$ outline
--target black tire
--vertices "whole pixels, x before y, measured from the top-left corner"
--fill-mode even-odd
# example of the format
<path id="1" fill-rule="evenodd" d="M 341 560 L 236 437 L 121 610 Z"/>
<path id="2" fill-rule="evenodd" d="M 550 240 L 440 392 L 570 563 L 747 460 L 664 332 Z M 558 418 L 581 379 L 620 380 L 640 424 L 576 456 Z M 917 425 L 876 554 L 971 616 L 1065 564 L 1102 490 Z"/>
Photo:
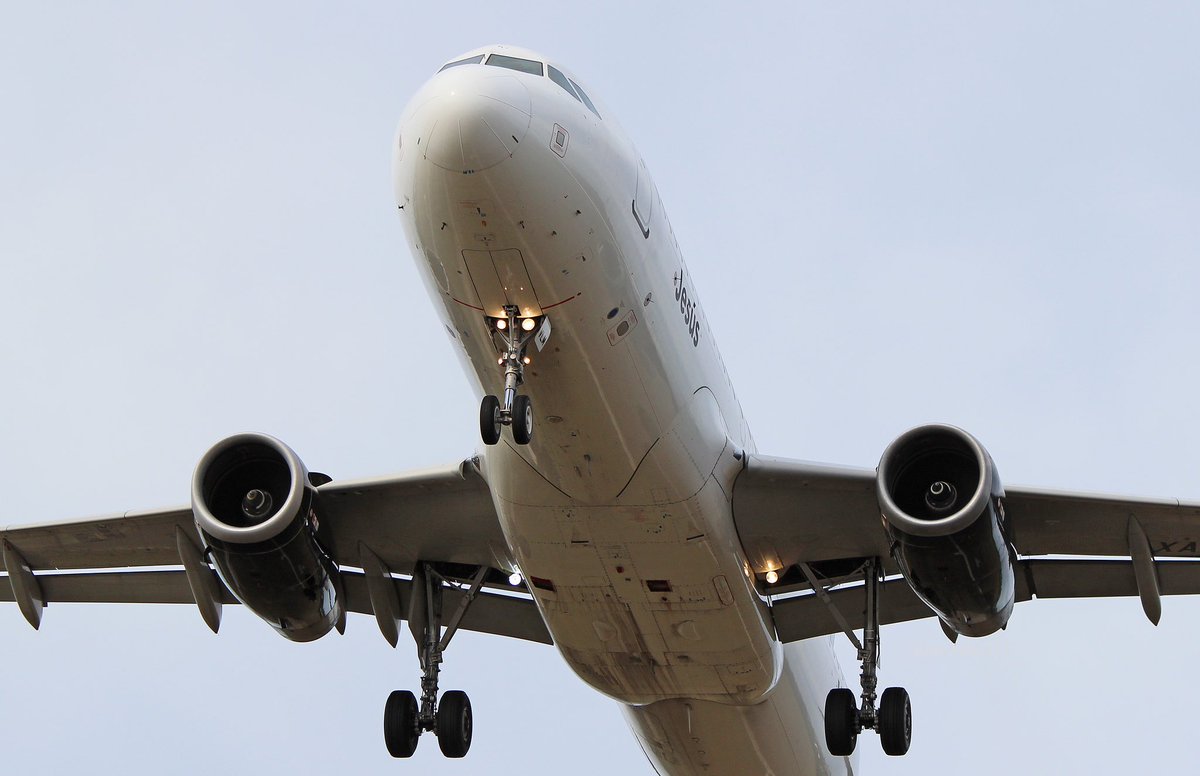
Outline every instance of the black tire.
<path id="1" fill-rule="evenodd" d="M 460 758 L 466 755 L 471 743 L 473 726 L 471 704 L 465 692 L 456 690 L 444 692 L 441 698 L 436 715 L 436 730 L 440 748 L 444 756 L 451 758 Z"/>
<path id="2" fill-rule="evenodd" d="M 824 720 L 827 747 L 831 754 L 838 756 L 849 756 L 855 749 L 858 733 L 858 715 L 857 700 L 853 692 L 846 688 L 839 688 L 830 691 L 826 699 Z"/>
<path id="3" fill-rule="evenodd" d="M 392 757 L 407 758 L 412 756 L 416 749 L 421 731 L 418 726 L 418 705 L 414 694 L 410 691 L 397 690 L 390 694 L 385 706 L 384 719 L 384 735 L 387 748 Z"/>
<path id="4" fill-rule="evenodd" d="M 514 400 L 512 415 L 512 429 L 514 441 L 521 445 L 528 445 L 531 439 L 533 430 L 533 414 L 531 398 L 524 395 L 517 395 Z"/>
<path id="5" fill-rule="evenodd" d="M 912 719 L 909 695 L 905 689 L 894 687 L 885 689 L 881 697 L 879 708 L 879 720 L 881 744 L 885 753 L 891 756 L 902 756 L 908 752 L 911 741 Z"/>
<path id="6" fill-rule="evenodd" d="M 502 427 L 500 412 L 500 404 L 498 398 L 493 395 L 486 395 L 482 401 L 480 411 L 480 428 L 483 441 L 488 445 L 495 445 L 499 441 Z"/>

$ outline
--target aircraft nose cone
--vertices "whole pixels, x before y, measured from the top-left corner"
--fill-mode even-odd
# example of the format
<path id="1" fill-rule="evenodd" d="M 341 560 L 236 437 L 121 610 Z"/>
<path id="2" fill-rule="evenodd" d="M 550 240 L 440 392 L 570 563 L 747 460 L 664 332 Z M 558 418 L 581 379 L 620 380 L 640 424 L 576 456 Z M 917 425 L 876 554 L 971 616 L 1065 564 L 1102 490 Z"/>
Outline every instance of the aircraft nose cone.
<path id="1" fill-rule="evenodd" d="M 464 77 L 454 78 L 451 71 L 445 72 L 446 86 L 422 108 L 432 125 L 424 152 L 425 157 L 434 164 L 452 172 L 470 174 L 488 169 L 511 157 L 530 127 L 531 99 L 527 89 L 517 77 L 503 74 L 480 76 L 477 70 Z"/>

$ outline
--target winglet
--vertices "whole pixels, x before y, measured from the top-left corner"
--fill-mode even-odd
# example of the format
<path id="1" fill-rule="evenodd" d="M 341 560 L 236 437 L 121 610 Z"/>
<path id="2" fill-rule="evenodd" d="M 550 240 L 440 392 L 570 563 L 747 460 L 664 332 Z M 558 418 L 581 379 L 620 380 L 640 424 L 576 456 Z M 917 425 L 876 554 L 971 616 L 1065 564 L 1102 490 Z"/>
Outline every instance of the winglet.
<path id="1" fill-rule="evenodd" d="M 6 539 L 3 544 L 3 557 L 16 602 L 25 618 L 34 629 L 39 629 L 45 601 L 40 585 L 29 566 L 16 548 Z"/>
<path id="2" fill-rule="evenodd" d="M 1128 526 L 1128 534 L 1129 548 L 1137 586 L 1143 609 L 1148 619 L 1155 625 L 1159 623 L 1161 615 L 1161 595 L 1157 570 L 1147 536 L 1135 516 L 1130 515 Z"/>

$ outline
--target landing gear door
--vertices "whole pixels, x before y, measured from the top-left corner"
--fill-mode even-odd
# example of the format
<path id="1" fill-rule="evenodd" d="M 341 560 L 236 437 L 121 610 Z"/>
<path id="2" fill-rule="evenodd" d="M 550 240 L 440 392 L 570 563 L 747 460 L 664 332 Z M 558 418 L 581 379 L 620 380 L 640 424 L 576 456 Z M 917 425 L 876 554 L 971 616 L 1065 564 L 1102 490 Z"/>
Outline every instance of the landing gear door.
<path id="1" fill-rule="evenodd" d="M 511 249 L 493 251 L 465 249 L 462 254 L 470 278 L 485 314 L 493 316 L 502 316 L 505 305 L 517 305 L 521 315 L 529 317 L 541 315 L 541 307 L 524 263 L 521 250 Z"/>
<path id="2" fill-rule="evenodd" d="M 493 265 L 497 276 L 501 281 L 508 304 L 518 306 L 521 316 L 533 316 L 541 314 L 541 307 L 520 250 L 516 249 L 490 251 Z"/>

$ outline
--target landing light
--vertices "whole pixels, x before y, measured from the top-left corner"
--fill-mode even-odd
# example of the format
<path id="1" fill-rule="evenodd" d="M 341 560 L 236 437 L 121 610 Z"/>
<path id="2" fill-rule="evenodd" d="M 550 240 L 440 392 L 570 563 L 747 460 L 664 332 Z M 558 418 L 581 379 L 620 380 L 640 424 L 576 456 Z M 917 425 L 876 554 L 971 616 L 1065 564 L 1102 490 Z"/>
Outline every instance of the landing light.
<path id="1" fill-rule="evenodd" d="M 772 585 L 778 582 L 779 578 L 777 571 L 771 570 L 766 573 L 765 578 L 767 583 Z"/>
<path id="2" fill-rule="evenodd" d="M 497 329 L 502 330 L 507 329 L 507 324 L 506 320 L 502 319 L 498 319 L 495 324 Z"/>
<path id="3" fill-rule="evenodd" d="M 525 331 L 529 331 L 533 330 L 536 321 L 532 318 L 525 318 L 522 322 L 522 329 Z"/>
<path id="4" fill-rule="evenodd" d="M 526 356 L 523 359 L 523 363 L 527 365 L 531 363 L 531 361 L 530 357 Z"/>
<path id="5" fill-rule="evenodd" d="M 519 571 L 514 571 L 509 575 L 508 580 L 511 586 L 520 586 L 523 582 L 523 577 Z"/>

